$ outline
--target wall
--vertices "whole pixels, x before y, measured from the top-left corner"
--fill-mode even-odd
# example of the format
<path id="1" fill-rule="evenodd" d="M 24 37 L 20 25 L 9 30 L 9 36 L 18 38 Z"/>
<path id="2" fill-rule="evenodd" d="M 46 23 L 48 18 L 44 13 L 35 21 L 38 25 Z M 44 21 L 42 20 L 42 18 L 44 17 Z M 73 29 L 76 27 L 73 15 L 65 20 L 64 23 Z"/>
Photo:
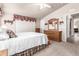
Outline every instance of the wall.
<path id="1" fill-rule="evenodd" d="M 35 22 L 26 21 L 28 22 L 24 21 L 17 21 L 17 19 L 15 24 L 16 26 L 16 32 L 27 32 L 25 31 L 30 32 L 34 32 L 35 30 Z"/>
<path id="2" fill-rule="evenodd" d="M 0 7 L 2 10 L 3 5 L 4 4 L 0 3 Z M 0 15 L 0 27 L 1 25 L 1 19 L 2 17 L 0 13 Z"/>
<path id="3" fill-rule="evenodd" d="M 21 32 L 25 31 L 23 32 L 28 31 L 33 31 L 31 32 L 35 31 L 36 24 L 34 23 L 36 22 L 32 22 L 28 21 L 30 22 L 22 21 L 15 21 L 12 25 L 10 24 L 4 24 L 4 20 L 13 20 L 13 14 L 24 15 L 25 16 L 29 16 L 30 18 L 30 16 L 27 12 L 27 15 L 25 15 L 26 12 L 19 6 L 16 4 L 7 4 L 7 3 L 3 5 L 3 13 L 4 11 L 3 16 L 1 20 L 1 24 L 7 26 L 7 27 L 15 32 Z"/>
<path id="4" fill-rule="evenodd" d="M 36 22 L 36 28 L 40 28 L 40 19 L 37 19 Z"/>
<path id="5" fill-rule="evenodd" d="M 66 42 L 69 34 L 69 30 L 66 29 L 69 29 L 69 23 L 70 17 L 72 14 L 79 13 L 79 6 L 78 8 L 79 4 L 75 3 L 77 4 L 74 3 L 72 4 L 68 4 L 63 7 L 59 9 L 54 12 L 53 12 L 42 19 L 40 23 L 41 31 L 43 32 L 44 29 L 45 31 L 45 21 L 46 23 L 49 19 L 54 18 L 58 18 L 63 20 L 64 22 L 64 24 L 60 25 L 59 31 L 60 30 L 62 30 L 62 39 L 65 43 Z"/>

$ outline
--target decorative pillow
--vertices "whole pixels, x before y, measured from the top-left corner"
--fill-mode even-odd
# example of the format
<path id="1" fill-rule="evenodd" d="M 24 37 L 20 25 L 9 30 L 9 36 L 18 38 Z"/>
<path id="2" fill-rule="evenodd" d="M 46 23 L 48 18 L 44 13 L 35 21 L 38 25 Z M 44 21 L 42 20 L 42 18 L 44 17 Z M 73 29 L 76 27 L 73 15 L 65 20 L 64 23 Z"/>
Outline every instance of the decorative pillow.
<path id="1" fill-rule="evenodd" d="M 10 39 L 11 38 L 17 37 L 15 33 L 11 30 L 7 30 L 7 35 L 8 33 Z"/>

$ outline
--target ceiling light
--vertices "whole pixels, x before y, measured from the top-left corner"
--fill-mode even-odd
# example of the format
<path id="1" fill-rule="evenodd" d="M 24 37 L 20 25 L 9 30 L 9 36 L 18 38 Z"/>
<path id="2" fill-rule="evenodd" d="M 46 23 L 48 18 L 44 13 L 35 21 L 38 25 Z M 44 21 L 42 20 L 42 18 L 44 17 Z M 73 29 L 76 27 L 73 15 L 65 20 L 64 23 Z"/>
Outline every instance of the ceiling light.
<path id="1" fill-rule="evenodd" d="M 47 4 L 43 3 L 44 4 L 38 4 L 40 3 L 36 4 L 33 5 L 37 5 L 40 6 L 40 9 L 47 8 L 51 8 L 51 6 Z"/>

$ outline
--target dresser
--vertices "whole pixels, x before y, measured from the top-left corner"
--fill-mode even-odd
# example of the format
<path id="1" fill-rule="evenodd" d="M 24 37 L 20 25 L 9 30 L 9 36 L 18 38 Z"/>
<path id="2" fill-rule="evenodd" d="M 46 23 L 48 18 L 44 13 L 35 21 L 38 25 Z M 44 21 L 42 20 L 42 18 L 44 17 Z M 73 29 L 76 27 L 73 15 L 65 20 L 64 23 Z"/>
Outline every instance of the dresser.
<path id="1" fill-rule="evenodd" d="M 62 31 L 54 30 L 44 30 L 44 32 L 48 37 L 49 42 L 51 40 L 59 42 L 63 41 L 62 40 Z"/>

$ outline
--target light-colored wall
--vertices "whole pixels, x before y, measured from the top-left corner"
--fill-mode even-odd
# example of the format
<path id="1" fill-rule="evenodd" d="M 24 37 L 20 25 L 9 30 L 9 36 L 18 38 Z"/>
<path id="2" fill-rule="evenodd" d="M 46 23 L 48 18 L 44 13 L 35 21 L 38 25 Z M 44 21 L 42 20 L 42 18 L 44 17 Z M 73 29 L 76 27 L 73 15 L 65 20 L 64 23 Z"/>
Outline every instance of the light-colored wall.
<path id="1" fill-rule="evenodd" d="M 54 11 L 59 8 L 67 4 L 63 3 L 57 3 L 53 4 L 55 3 L 49 4 L 51 3 L 45 3 L 51 6 L 51 8 L 46 8 L 40 9 L 40 5 L 36 5 L 35 3 L 3 3 L 4 9 L 3 7 L 5 14 L 5 19 L 9 19 L 9 17 L 11 21 L 12 18 L 11 18 L 14 13 L 27 16 L 34 17 L 37 19 L 36 26 L 38 29 L 40 26 L 40 19 L 42 18 L 53 11 Z M 39 3 L 38 2 L 38 4 L 39 4 Z M 3 18 L 4 18 L 4 17 L 3 16 Z"/>
<path id="2" fill-rule="evenodd" d="M 2 10 L 3 5 L 4 4 L 0 3 L 0 7 Z M 2 17 L 0 13 L 0 15 L 0 27 L 1 25 L 1 19 Z"/>
<path id="3" fill-rule="evenodd" d="M 7 26 L 7 27 L 15 32 L 24 32 L 22 31 L 26 32 L 24 31 L 30 31 L 34 32 L 35 31 L 36 23 L 34 22 L 27 21 L 29 22 L 23 21 L 15 21 L 12 25 L 8 23 L 9 24 L 4 24 L 4 20 L 13 20 L 13 14 L 24 15 L 25 16 L 29 16 L 30 18 L 30 16 L 27 12 L 27 15 L 25 15 L 25 11 L 19 6 L 16 4 L 4 4 L 3 9 L 3 13 L 4 11 L 3 16 L 1 20 L 1 25 L 3 25 Z M 29 10 L 29 12 L 30 12 L 30 11 Z"/>
<path id="4" fill-rule="evenodd" d="M 64 22 L 65 23 L 61 25 L 59 29 L 60 30 L 61 28 L 62 32 L 62 39 L 65 43 L 67 41 L 68 33 L 69 35 L 69 30 L 66 29 L 70 29 L 67 27 L 70 25 L 66 25 L 69 23 L 70 15 L 72 14 L 79 13 L 79 6 L 78 8 L 79 4 L 75 3 L 72 4 L 68 4 L 63 7 L 59 9 L 54 12 L 53 12 L 45 17 L 41 20 L 40 25 L 42 31 L 42 33 L 44 29 L 45 31 L 45 21 L 46 23 L 49 19 L 54 18 L 58 18 L 63 20 Z"/>
<path id="5" fill-rule="evenodd" d="M 24 21 L 17 21 L 17 19 L 15 24 L 16 26 L 16 32 L 34 32 L 35 30 L 35 22 L 26 21 L 28 22 Z"/>
<path id="6" fill-rule="evenodd" d="M 37 19 L 36 22 L 36 28 L 40 28 L 40 19 Z"/>

